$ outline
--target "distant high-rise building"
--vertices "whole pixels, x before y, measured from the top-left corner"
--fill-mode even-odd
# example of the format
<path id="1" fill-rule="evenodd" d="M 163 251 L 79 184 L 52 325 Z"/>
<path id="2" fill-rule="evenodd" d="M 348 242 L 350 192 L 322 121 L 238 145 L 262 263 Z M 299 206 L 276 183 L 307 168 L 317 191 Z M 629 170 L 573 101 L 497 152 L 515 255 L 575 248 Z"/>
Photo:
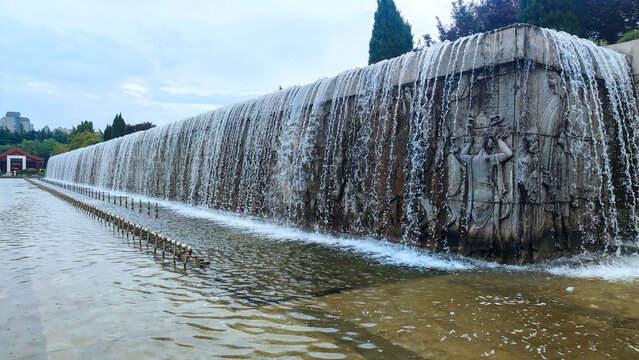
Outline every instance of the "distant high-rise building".
<path id="1" fill-rule="evenodd" d="M 0 118 L 0 127 L 3 127 L 11 131 L 16 131 L 20 129 L 21 126 L 24 131 L 30 131 L 34 129 L 33 125 L 30 122 L 29 118 L 21 116 L 21 112 L 7 112 L 5 117 Z"/>

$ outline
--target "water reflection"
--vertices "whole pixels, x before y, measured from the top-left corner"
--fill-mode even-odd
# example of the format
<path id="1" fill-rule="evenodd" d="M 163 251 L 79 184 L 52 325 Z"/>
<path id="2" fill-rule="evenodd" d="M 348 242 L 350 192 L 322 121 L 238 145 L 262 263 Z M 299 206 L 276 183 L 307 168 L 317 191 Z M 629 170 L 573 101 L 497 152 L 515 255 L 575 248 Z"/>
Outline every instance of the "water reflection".
<path id="1" fill-rule="evenodd" d="M 0 250 L 6 260 L 0 271 L 0 315 L 4 320 L 0 329 L 0 358 L 295 358 L 320 359 L 365 358 L 503 359 L 514 358 L 637 358 L 639 354 L 639 287 L 626 276 L 623 281 L 607 281 L 552 275 L 538 269 L 492 268 L 462 261 L 448 269 L 398 266 L 381 258 L 362 256 L 360 252 L 317 243 L 278 239 L 223 224 L 163 206 L 160 219 L 92 200 L 141 223 L 193 245 L 211 261 L 210 269 L 182 271 L 143 250 L 56 198 L 20 180 L 0 180 L 0 209 L 2 213 Z M 435 260 L 454 264 L 454 259 L 441 258 Z M 553 267 L 577 269 L 567 263 Z"/>

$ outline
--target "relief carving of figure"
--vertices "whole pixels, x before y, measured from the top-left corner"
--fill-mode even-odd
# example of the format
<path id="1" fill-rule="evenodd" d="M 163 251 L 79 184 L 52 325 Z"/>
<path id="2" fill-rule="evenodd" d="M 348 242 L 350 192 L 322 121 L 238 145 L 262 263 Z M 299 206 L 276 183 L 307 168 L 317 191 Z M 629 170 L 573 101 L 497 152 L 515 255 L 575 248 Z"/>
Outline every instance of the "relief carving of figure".
<path id="1" fill-rule="evenodd" d="M 537 139 L 532 137 L 525 137 L 523 140 L 526 152 L 525 154 L 518 163 L 518 169 L 517 186 L 520 192 L 521 198 L 521 202 L 532 204 L 537 203 L 541 201 L 541 194 L 543 178 L 539 167 L 540 163 L 538 154 L 539 148 Z"/>
<path id="2" fill-rule="evenodd" d="M 462 231 L 461 226 L 461 217 L 460 215 L 462 211 L 461 207 L 465 190 L 465 176 L 466 168 L 465 164 L 460 161 L 457 155 L 459 152 L 459 146 L 458 148 L 451 139 L 446 158 L 447 186 L 446 200 L 448 213 L 446 224 L 450 230 L 458 232 Z"/>
<path id="3" fill-rule="evenodd" d="M 546 170 L 540 167 L 539 149 L 538 138 L 530 136 L 523 138 L 525 153 L 518 162 L 517 167 L 517 186 L 520 196 L 520 209 L 518 222 L 519 224 L 519 237 L 526 248 L 529 246 L 531 239 L 537 239 L 541 237 L 543 232 L 544 214 L 544 207 L 541 205 L 544 187 L 543 186 L 548 177 Z"/>
<path id="4" fill-rule="evenodd" d="M 510 207 L 507 197 L 507 191 L 504 181 L 503 168 L 502 164 L 512 157 L 512 151 L 504 140 L 504 136 L 496 136 L 484 135 L 482 147 L 478 154 L 468 154 L 473 143 L 472 138 L 461 152 L 460 159 L 467 165 L 468 187 L 467 223 L 469 227 L 468 236 L 484 239 L 490 239 L 495 236 L 501 245 L 500 221 L 509 215 Z"/>
<path id="5" fill-rule="evenodd" d="M 554 128 L 556 125 L 561 123 L 560 119 L 564 116 L 564 107 L 565 93 L 562 86 L 562 79 L 556 72 L 549 72 L 547 82 L 548 91 L 547 94 L 547 103 L 540 112 L 539 121 L 537 125 L 542 133 L 551 134 L 556 132 Z"/>

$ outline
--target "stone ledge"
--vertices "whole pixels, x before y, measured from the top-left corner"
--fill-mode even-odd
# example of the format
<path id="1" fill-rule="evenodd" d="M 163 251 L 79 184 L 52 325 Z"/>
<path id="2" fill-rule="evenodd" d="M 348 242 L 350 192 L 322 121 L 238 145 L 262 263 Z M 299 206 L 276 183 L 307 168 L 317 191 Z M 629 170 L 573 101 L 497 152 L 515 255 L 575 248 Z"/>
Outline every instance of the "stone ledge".
<path id="1" fill-rule="evenodd" d="M 639 80 L 639 39 L 618 44 L 609 45 L 607 48 L 613 50 L 626 56 L 628 62 L 631 67 L 633 75 L 637 83 Z"/>
<path id="2" fill-rule="evenodd" d="M 427 75 L 420 76 L 420 67 L 416 65 L 428 50 L 424 50 L 408 53 L 396 58 L 383 61 L 368 67 L 383 66 L 391 61 L 402 62 L 404 71 L 392 74 L 385 82 L 398 86 L 412 83 L 422 80 L 430 80 L 440 77 L 490 67 L 500 66 L 522 60 L 530 60 L 540 65 L 560 69 L 559 50 L 547 41 L 545 30 L 536 26 L 525 24 L 514 24 L 509 26 L 486 33 L 477 34 L 460 39 L 452 43 L 448 42 L 432 45 L 446 48 L 440 56 L 436 56 L 431 59 L 433 64 L 428 69 Z M 354 75 L 349 89 L 344 97 L 358 95 L 357 88 L 361 72 Z M 328 87 L 328 94 L 332 94 L 337 76 L 330 78 L 331 83 Z M 602 78 L 598 70 L 595 77 Z M 325 102 L 332 99 L 326 98 L 319 102 Z M 639 63 L 639 55 L 635 60 Z M 357 69 L 347 71 L 357 71 Z"/>

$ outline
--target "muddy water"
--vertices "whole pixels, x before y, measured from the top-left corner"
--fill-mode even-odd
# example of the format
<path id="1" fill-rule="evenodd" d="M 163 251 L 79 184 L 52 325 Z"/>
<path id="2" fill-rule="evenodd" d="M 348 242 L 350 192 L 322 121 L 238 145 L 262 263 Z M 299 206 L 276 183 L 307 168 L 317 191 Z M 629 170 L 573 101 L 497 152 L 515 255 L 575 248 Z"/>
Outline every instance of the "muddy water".
<path id="1" fill-rule="evenodd" d="M 632 255 L 621 258 L 590 258 L 525 268 L 502 267 L 382 244 L 373 241 L 307 233 L 291 227 L 269 224 L 229 214 L 211 212 L 168 203 L 161 204 L 159 218 L 126 208 L 82 196 L 75 196 L 193 245 L 212 265 L 206 270 L 174 268 L 171 262 L 121 236 L 57 198 L 21 180 L 0 180 L 0 253 L 3 259 L 0 276 L 0 358 L 62 358 L 275 358 L 342 359 L 350 358 L 415 359 L 536 359 L 635 359 L 639 357 L 639 259 Z"/>

